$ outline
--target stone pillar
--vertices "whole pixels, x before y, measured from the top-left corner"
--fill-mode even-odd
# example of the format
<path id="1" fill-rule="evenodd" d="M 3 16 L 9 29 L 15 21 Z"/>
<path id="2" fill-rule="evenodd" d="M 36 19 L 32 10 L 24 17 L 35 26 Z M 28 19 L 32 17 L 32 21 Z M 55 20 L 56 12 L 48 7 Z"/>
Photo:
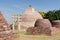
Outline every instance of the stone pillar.
<path id="1" fill-rule="evenodd" d="M 13 32 L 14 30 L 14 24 L 12 25 L 13 27 Z"/>
<path id="2" fill-rule="evenodd" d="M 18 29 L 20 32 L 20 21 L 18 24 Z"/>
<path id="3" fill-rule="evenodd" d="M 12 24 L 12 30 L 14 31 L 15 30 L 14 27 L 14 16 L 12 16 L 12 22 L 13 26 Z"/>
<path id="4" fill-rule="evenodd" d="M 20 16 L 18 14 L 18 29 L 20 32 Z"/>
<path id="5" fill-rule="evenodd" d="M 13 23 L 12 28 L 13 32 L 15 30 L 14 27 L 14 21 Z"/>

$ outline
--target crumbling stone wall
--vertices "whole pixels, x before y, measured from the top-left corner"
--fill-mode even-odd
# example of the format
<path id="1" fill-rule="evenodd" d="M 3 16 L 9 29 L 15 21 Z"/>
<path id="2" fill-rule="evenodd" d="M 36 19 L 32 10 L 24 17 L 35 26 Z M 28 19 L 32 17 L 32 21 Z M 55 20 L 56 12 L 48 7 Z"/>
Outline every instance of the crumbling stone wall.
<path id="1" fill-rule="evenodd" d="M 52 26 L 57 28 L 60 29 L 60 20 L 56 20 L 52 22 Z"/>
<path id="2" fill-rule="evenodd" d="M 10 30 L 11 31 L 6 31 L 0 32 L 0 40 L 13 40 L 11 39 L 15 38 L 19 37 L 18 33 L 13 32 Z"/>
<path id="3" fill-rule="evenodd" d="M 13 40 L 11 39 L 18 36 L 18 33 L 12 31 L 9 26 L 2 14 L 0 11 L 0 40 Z"/>

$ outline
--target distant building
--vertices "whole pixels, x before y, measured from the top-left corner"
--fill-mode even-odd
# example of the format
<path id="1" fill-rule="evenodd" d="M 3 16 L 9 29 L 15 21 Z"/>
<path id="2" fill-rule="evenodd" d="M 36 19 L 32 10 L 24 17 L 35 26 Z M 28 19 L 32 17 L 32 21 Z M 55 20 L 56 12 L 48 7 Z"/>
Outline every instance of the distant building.
<path id="1" fill-rule="evenodd" d="M 13 14 L 12 17 L 13 29 L 14 30 L 25 30 L 29 27 L 33 27 L 36 20 L 39 19 L 43 19 L 41 15 L 37 12 L 35 10 L 33 7 L 29 6 L 22 14 Z"/>

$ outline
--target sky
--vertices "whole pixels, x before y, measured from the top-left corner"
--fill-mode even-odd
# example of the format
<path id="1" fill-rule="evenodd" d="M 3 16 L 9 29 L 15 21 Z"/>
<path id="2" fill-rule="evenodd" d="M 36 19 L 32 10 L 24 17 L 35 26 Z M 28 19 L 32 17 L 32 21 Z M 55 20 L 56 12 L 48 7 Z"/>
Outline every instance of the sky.
<path id="1" fill-rule="evenodd" d="M 11 17 L 11 15 L 14 14 L 19 14 L 23 12 L 29 5 L 32 5 L 32 8 L 33 6 L 36 10 L 37 11 L 41 10 L 45 12 L 49 11 L 50 10 L 60 9 L 60 0 L 0 0 L 0 10 L 7 21 L 9 25 L 10 24 L 12 23 L 11 20 L 12 22 Z"/>

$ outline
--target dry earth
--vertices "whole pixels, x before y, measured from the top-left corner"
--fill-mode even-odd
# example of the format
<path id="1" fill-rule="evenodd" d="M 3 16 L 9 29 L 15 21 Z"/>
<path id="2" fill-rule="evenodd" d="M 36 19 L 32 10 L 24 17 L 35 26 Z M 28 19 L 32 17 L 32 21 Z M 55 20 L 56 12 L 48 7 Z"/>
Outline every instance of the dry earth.
<path id="1" fill-rule="evenodd" d="M 59 32 L 55 35 L 51 36 L 47 36 L 42 34 L 43 35 L 21 35 L 20 33 L 20 37 L 16 39 L 13 40 L 60 40 L 60 29 Z"/>

